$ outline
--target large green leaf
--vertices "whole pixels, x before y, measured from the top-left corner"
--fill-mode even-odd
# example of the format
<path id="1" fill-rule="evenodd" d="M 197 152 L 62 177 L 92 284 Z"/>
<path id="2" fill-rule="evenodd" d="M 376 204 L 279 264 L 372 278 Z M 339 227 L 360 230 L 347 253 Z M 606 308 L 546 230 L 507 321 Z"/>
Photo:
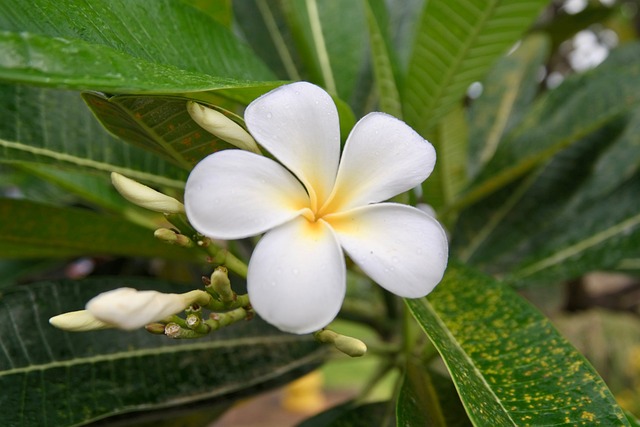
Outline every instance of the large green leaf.
<path id="1" fill-rule="evenodd" d="M 82 97 L 107 130 L 122 139 L 165 158 L 189 171 L 199 160 L 216 151 L 233 146 L 204 130 L 191 119 L 186 107 L 186 100 L 181 98 L 152 96 L 119 95 L 110 97 L 99 93 L 84 93 Z"/>
<path id="2" fill-rule="evenodd" d="M 577 194 L 571 205 L 566 208 L 547 229 L 535 237 L 530 252 L 505 276 L 505 280 L 516 282 L 521 285 L 542 281 L 549 281 L 574 278 L 594 270 L 606 270 L 615 269 L 625 258 L 637 256 L 640 239 L 640 207 L 637 202 L 640 192 L 640 173 L 631 179 L 606 195 L 592 199 L 582 198 L 582 194 Z"/>
<path id="3" fill-rule="evenodd" d="M 547 234 L 547 228 L 560 216 L 576 193 L 581 191 L 592 172 L 594 163 L 607 144 L 611 143 L 620 132 L 626 121 L 617 120 L 604 128 L 557 154 L 548 163 L 526 178 L 522 179 L 463 211 L 456 225 L 452 247 L 457 256 L 493 274 L 507 274 L 524 257 L 535 249 L 535 245 L 554 237 L 554 234 Z M 588 235 L 583 223 L 576 220 L 573 227 Z M 608 172 L 614 175 L 618 169 L 614 168 Z"/>
<path id="4" fill-rule="evenodd" d="M 325 353 L 310 337 L 284 334 L 256 319 L 231 326 L 200 340 L 171 340 L 163 336 L 152 335 L 143 330 L 131 332 L 109 330 L 83 333 L 71 333 L 58 330 L 47 324 L 48 318 L 63 312 L 82 309 L 87 300 L 98 293 L 121 286 L 172 292 L 187 291 L 184 287 L 155 281 L 127 278 L 107 278 L 78 281 L 44 282 L 5 291 L 0 299 L 0 312 L 4 320 L 0 326 L 3 339 L 0 354 L 0 385 L 4 391 L 0 397 L 0 417 L 6 426 L 67 426 L 78 425 L 114 414 L 176 406 L 213 398 L 217 405 L 240 395 L 256 393 L 269 386 L 283 383 L 317 366 Z"/>
<path id="5" fill-rule="evenodd" d="M 397 423 L 400 426 L 439 426 L 444 427 L 446 423 L 444 416 L 437 397 L 437 392 L 427 371 L 417 364 L 410 362 L 407 365 L 403 383 L 399 395 L 396 409 Z"/>
<path id="6" fill-rule="evenodd" d="M 301 80 L 301 76 L 305 74 L 299 52 L 295 48 L 291 32 L 285 21 L 284 12 L 280 2 L 276 2 L 265 0 L 246 0 L 232 2 L 237 23 L 247 41 L 253 48 L 255 52 L 276 74 L 280 78 L 291 80 Z"/>
<path id="7" fill-rule="evenodd" d="M 408 364 L 402 386 L 397 400 L 396 409 L 397 425 L 406 427 L 419 426 L 448 427 L 468 427 L 472 426 L 461 402 L 457 391 L 450 377 L 431 367 L 425 362 L 420 362 L 411 360 Z"/>
<path id="8" fill-rule="evenodd" d="M 488 271 L 522 285 L 531 285 L 536 282 L 554 282 L 571 279 L 591 271 L 621 268 L 624 260 L 637 256 L 637 247 L 640 236 L 640 207 L 637 202 L 640 180 L 640 147 L 638 135 L 640 131 L 640 110 L 636 110 L 628 119 L 615 121 L 554 157 L 547 166 L 528 178 L 508 187 L 465 211 L 458 222 L 453 247 L 457 254 Z"/>
<path id="9" fill-rule="evenodd" d="M 445 277 L 428 299 L 407 300 L 407 306 L 441 354 L 459 391 L 463 403 L 474 425 L 492 426 L 551 425 L 588 425 L 629 426 L 624 414 L 599 376 L 583 357 L 557 332 L 548 320 L 505 285 L 471 270 L 454 264 L 449 267 Z"/>
<path id="10" fill-rule="evenodd" d="M 477 99 L 473 101 L 469 111 L 469 174 L 473 176 L 491 159 L 503 137 L 520 122 L 536 95 L 539 85 L 537 75 L 547 58 L 549 50 L 549 41 L 547 37 L 540 34 L 527 36 L 514 52 L 501 58 L 491 70 L 483 81 L 483 88 L 482 95 Z"/>
<path id="11" fill-rule="evenodd" d="M 467 122 L 463 108 L 460 106 L 450 111 L 437 125 L 429 139 L 436 149 L 437 157 L 435 168 L 429 179 L 423 182 L 424 199 L 436 210 L 451 203 L 463 189 L 467 183 L 467 161 L 468 135 Z"/>
<path id="12" fill-rule="evenodd" d="M 151 93 L 156 94 L 197 92 L 249 86 L 260 87 L 265 83 L 241 81 L 225 77 L 216 77 L 138 58 L 119 51 L 111 47 L 75 39 L 63 39 L 22 32 L 6 32 L 0 32 L 0 51 L 5 52 L 0 57 L 0 79 L 14 82 L 59 87 L 70 89 L 93 89 L 116 93 Z"/>
<path id="13" fill-rule="evenodd" d="M 507 0 L 431 0 L 426 2 L 416 33 L 414 45 L 404 89 L 404 116 L 408 123 L 424 135 L 463 98 L 469 85 L 481 79 L 492 65 L 528 28 L 548 1 L 544 0 L 530 0 L 520 1 L 516 4 Z"/>
<path id="14" fill-rule="evenodd" d="M 286 19 L 294 39 L 295 45 L 311 81 L 324 87 L 331 94 L 347 101 L 357 112 L 361 112 L 363 101 L 361 92 L 368 93 L 368 86 L 371 81 L 366 61 L 366 24 L 363 6 L 360 1 L 342 2 L 326 2 L 314 0 L 303 1 L 297 0 L 285 0 L 283 4 Z"/>
<path id="15" fill-rule="evenodd" d="M 452 246 L 456 255 L 494 274 L 499 274 L 522 285 L 530 285 L 538 281 L 554 282 L 573 278 L 593 270 L 619 268 L 625 261 L 636 256 L 639 208 L 634 196 L 640 168 L 640 108 L 628 105 L 623 113 L 614 105 L 620 101 L 612 98 L 606 105 L 592 104 L 587 117 L 574 116 L 573 93 L 582 98 L 586 91 L 598 88 L 598 94 L 610 91 L 609 85 L 618 76 L 617 69 L 630 70 L 633 66 L 632 58 L 637 57 L 638 47 L 631 46 L 625 50 L 617 52 L 600 70 L 568 80 L 565 87 L 549 93 L 529 116 L 536 117 L 528 129 L 532 132 L 554 117 L 561 116 L 579 121 L 582 136 L 576 131 L 570 146 L 558 152 L 534 172 L 485 198 L 462 212 L 456 227 Z M 543 145 L 558 135 L 562 126 L 558 123 L 555 132 L 551 132 L 537 145 Z M 637 90 L 629 80 L 626 99 L 637 97 Z M 593 131 L 591 121 L 600 115 L 608 118 Z M 512 140 L 506 140 L 502 149 L 507 149 Z"/>
<path id="16" fill-rule="evenodd" d="M 145 70 L 153 70 L 153 64 L 161 64 L 155 76 L 164 79 L 170 79 L 184 71 L 237 80 L 272 80 L 272 73 L 228 29 L 214 21 L 211 17 L 179 1 L 161 0 L 150 2 L 143 0 L 88 1 L 76 0 L 36 0 L 26 3 L 19 0 L 7 0 L 0 3 L 0 29 L 13 32 L 0 46 L 15 59 L 24 58 L 29 69 L 45 71 L 51 67 L 50 74 L 65 71 L 71 73 L 68 77 L 83 79 L 82 75 L 95 76 L 104 80 L 103 72 L 106 63 L 96 55 L 104 54 L 114 61 L 112 73 L 121 74 L 123 81 L 130 72 L 143 79 Z M 28 53 L 19 50 L 30 47 L 46 49 L 38 51 L 41 55 L 29 59 Z M 92 72 L 94 59 L 100 72 L 96 74 Z M 78 67 L 75 71 L 62 64 L 74 64 Z M 92 44 L 95 48 L 95 54 L 88 49 Z M 71 53 L 77 58 L 66 58 Z M 22 39 L 13 39 L 23 33 Z M 9 49 L 17 46 L 17 52 Z M 136 66 L 142 67 L 136 74 Z M 68 42 L 67 51 L 63 49 Z M 45 50 L 50 46 L 51 52 Z"/>
<path id="17" fill-rule="evenodd" d="M 384 3 L 376 0 L 363 0 L 365 10 L 370 43 L 375 81 L 375 87 L 378 93 L 379 99 L 379 110 L 390 114 L 398 118 L 402 118 L 401 100 L 397 82 L 398 68 L 398 61 L 391 46 L 391 42 L 389 34 L 389 21 L 388 12 Z"/>
<path id="18" fill-rule="evenodd" d="M 0 257 L 8 258 L 66 257 L 96 254 L 107 254 L 149 257 L 161 257 L 196 262 L 205 262 L 205 255 L 195 249 L 187 249 L 170 246 L 155 239 L 151 230 L 131 223 L 124 219 L 95 213 L 85 209 L 55 207 L 22 200 L 0 199 Z"/>
<path id="19" fill-rule="evenodd" d="M 591 72 L 568 79 L 555 90 L 550 92 L 539 100 L 531 111 L 500 145 L 493 158 L 479 175 L 474 185 L 454 204 L 456 208 L 467 206 L 481 199 L 515 181 L 559 152 L 599 129 L 611 121 L 633 109 L 640 101 L 640 66 L 638 62 L 640 55 L 640 43 L 626 45 L 613 52 L 605 63 Z"/>
<path id="20" fill-rule="evenodd" d="M 45 163 L 68 168 L 105 172 L 115 171 L 132 178 L 168 187 L 183 188 L 187 173 L 154 155 L 127 144 L 107 134 L 84 104 L 78 93 L 73 92 L 33 88 L 22 86 L 0 85 L 0 115 L 4 118 L 0 123 L 0 162 Z"/>

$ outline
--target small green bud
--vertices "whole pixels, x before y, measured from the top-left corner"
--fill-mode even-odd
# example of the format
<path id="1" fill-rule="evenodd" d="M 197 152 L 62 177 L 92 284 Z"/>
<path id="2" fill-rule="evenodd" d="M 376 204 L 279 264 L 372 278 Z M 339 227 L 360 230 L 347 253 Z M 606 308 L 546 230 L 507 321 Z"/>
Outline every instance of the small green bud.
<path id="1" fill-rule="evenodd" d="M 172 230 L 165 228 L 158 228 L 154 233 L 154 237 L 166 243 L 174 245 L 188 248 L 189 247 L 193 247 L 194 245 L 193 241 L 186 236 L 177 233 Z"/>
<path id="2" fill-rule="evenodd" d="M 223 266 L 218 266 L 214 271 L 211 276 L 210 283 L 207 287 L 208 288 L 216 293 L 219 297 L 222 302 L 230 302 L 235 301 L 237 297 L 235 293 L 231 288 L 231 284 L 228 276 L 228 272 L 227 268 Z"/>
<path id="3" fill-rule="evenodd" d="M 360 340 L 355 338 L 339 334 L 333 331 L 326 329 L 324 329 L 315 333 L 314 336 L 319 342 L 326 343 L 330 343 L 334 345 L 336 349 L 351 357 L 360 357 L 367 353 L 367 349 L 366 344 Z"/>
<path id="4" fill-rule="evenodd" d="M 150 323 L 152 324 L 145 325 L 145 329 L 149 332 L 153 334 L 160 335 L 165 334 L 165 325 L 161 323 Z"/>

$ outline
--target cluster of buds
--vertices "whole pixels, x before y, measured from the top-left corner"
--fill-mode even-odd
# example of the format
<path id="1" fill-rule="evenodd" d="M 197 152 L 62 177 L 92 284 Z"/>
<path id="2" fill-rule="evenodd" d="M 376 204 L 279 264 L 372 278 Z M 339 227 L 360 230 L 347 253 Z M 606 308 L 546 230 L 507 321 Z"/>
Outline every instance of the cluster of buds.
<path id="1" fill-rule="evenodd" d="M 50 319 L 52 325 L 61 329 L 74 332 L 113 328 L 132 330 L 144 327 L 151 333 L 164 334 L 172 338 L 196 338 L 204 336 L 213 331 L 241 320 L 251 318 L 252 312 L 247 295 L 237 295 L 231 289 L 226 269 L 220 266 L 213 274 L 206 291 L 196 290 L 181 294 L 165 293 L 154 291 L 141 291 L 130 288 L 120 288 L 100 294 L 89 301 L 84 310 L 61 314 Z M 212 311 L 207 318 L 203 318 L 203 308 Z M 176 315 L 185 311 L 186 319 Z"/>

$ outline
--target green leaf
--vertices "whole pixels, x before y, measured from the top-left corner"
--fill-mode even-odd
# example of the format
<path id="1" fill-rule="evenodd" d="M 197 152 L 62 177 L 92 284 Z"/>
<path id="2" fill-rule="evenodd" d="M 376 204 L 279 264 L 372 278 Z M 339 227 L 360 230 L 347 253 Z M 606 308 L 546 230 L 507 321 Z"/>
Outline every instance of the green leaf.
<path id="1" fill-rule="evenodd" d="M 624 46 L 613 52 L 603 64 L 591 72 L 568 79 L 556 89 L 541 98 L 517 128 L 512 131 L 496 152 L 494 156 L 478 177 L 475 183 L 450 209 L 457 209 L 467 206 L 487 196 L 520 178 L 559 152 L 606 125 L 608 123 L 633 109 L 640 101 L 640 67 L 636 61 L 640 56 L 640 44 L 635 43 Z"/>
<path id="2" fill-rule="evenodd" d="M 425 200 L 436 210 L 451 203 L 467 184 L 467 154 L 468 138 L 467 121 L 463 110 L 461 106 L 450 111 L 436 126 L 436 130 L 430 140 L 436 149 L 437 157 L 435 168 L 431 175 L 422 185 Z"/>
<path id="3" fill-rule="evenodd" d="M 414 426 L 467 427 L 472 425 L 468 418 L 452 381 L 447 377 L 422 363 L 415 361 L 410 361 L 407 365 L 405 376 L 397 401 L 396 412 L 398 426 L 410 427 Z"/>
<path id="4" fill-rule="evenodd" d="M 534 239 L 532 250 L 505 276 L 505 280 L 519 284 L 553 280 L 560 277 L 566 279 L 573 278 L 594 270 L 615 269 L 624 259 L 635 255 L 640 241 L 640 210 L 637 197 L 640 192 L 640 173 L 604 197 L 586 200 L 577 195 L 573 204 L 566 208 L 550 226 Z"/>
<path id="5" fill-rule="evenodd" d="M 150 2 L 143 0 L 123 0 L 87 2 L 79 0 L 35 0 L 27 4 L 19 0 L 7 0 L 0 3 L 0 28 L 18 35 L 22 33 L 38 35 L 34 38 L 25 35 L 27 44 L 22 47 L 30 48 L 29 39 L 34 40 L 35 47 L 53 47 L 50 53 L 45 50 L 38 51 L 44 56 L 27 57 L 29 52 L 11 51 L 12 44 L 0 43 L 0 49 L 10 53 L 14 59 L 23 58 L 30 68 L 41 69 L 50 73 L 64 71 L 70 79 L 82 79 L 83 75 L 103 77 L 105 63 L 89 51 L 89 46 L 94 46 L 96 54 L 105 54 L 114 61 L 112 73 L 106 75 L 122 73 L 123 83 L 129 71 L 144 79 L 144 73 L 151 64 L 162 64 L 156 68 L 155 78 L 162 78 L 162 70 L 167 71 L 167 79 L 183 71 L 237 80 L 272 80 L 272 73 L 230 31 L 207 15 L 179 1 L 161 0 Z M 64 43 L 68 44 L 69 53 L 77 53 L 76 58 L 65 58 Z M 61 64 L 77 64 L 78 69 L 58 68 Z M 98 62 L 98 74 L 93 74 L 94 60 Z M 140 73 L 134 72 L 137 65 L 141 67 Z M 89 88 L 98 89 L 93 84 Z"/>
<path id="6" fill-rule="evenodd" d="M 149 153 L 125 143 L 108 135 L 85 106 L 78 93 L 21 86 L 0 85 L 0 115 L 4 118 L 0 123 L 0 162 L 43 163 L 80 170 L 98 171 L 103 173 L 115 171 L 134 179 L 158 185 L 182 189 L 187 174 L 178 168 Z"/>
<path id="7" fill-rule="evenodd" d="M 407 366 L 402 386 L 399 394 L 396 408 L 397 422 L 398 426 L 445 426 L 446 422 L 438 401 L 437 392 L 433 385 L 429 374 L 415 363 L 408 363 Z"/>
<path id="8" fill-rule="evenodd" d="M 233 19 L 232 2 L 231 0 L 219 0 L 214 2 L 207 0 L 181 0 L 197 9 L 198 9 L 207 14 L 212 18 L 227 28 L 231 28 Z"/>
<path id="9" fill-rule="evenodd" d="M 138 58 L 104 45 L 96 45 L 82 40 L 54 38 L 23 32 L 6 32 L 0 32 L 0 49 L 8 54 L 0 56 L 0 79 L 14 82 L 80 90 L 87 89 L 106 91 L 112 93 L 135 93 L 158 94 L 198 92 L 249 86 L 261 87 L 265 83 L 241 81 L 225 77 L 216 77 Z"/>
<path id="10" fill-rule="evenodd" d="M 363 78 L 368 71 L 365 54 L 366 42 L 366 24 L 364 11 L 361 1 L 341 2 L 326 2 L 314 0 L 288 0 L 283 3 L 285 15 L 293 36 L 296 47 L 311 81 L 322 86 L 331 94 L 339 97 L 355 107 L 361 104 L 358 97 L 361 86 L 371 80 Z"/>
<path id="11" fill-rule="evenodd" d="M 544 64 L 549 53 L 549 41 L 546 36 L 539 34 L 534 34 L 525 38 L 517 49 L 510 54 L 501 58 L 484 79 L 482 95 L 477 99 L 473 101 L 469 111 L 469 127 L 470 131 L 469 142 L 469 175 L 474 176 L 492 158 L 503 137 L 519 123 L 529 107 L 537 93 L 539 84 L 537 77 L 539 70 Z"/>
<path id="12" fill-rule="evenodd" d="M 625 414 L 629 423 L 631 427 L 640 427 L 640 420 L 633 414 L 627 411 L 625 411 Z"/>
<path id="13" fill-rule="evenodd" d="M 429 0 L 423 10 L 417 31 L 404 89 L 404 116 L 407 122 L 419 132 L 424 135 L 463 98 L 469 85 L 475 81 L 480 80 L 497 59 L 506 52 L 528 28 L 548 1 L 544 0 L 531 0 L 519 1 L 516 6 L 509 0 Z"/>
<path id="14" fill-rule="evenodd" d="M 536 245 L 556 236 L 547 232 L 548 227 L 561 216 L 574 196 L 581 191 L 593 170 L 593 164 L 606 146 L 619 135 L 626 123 L 626 120 L 617 120 L 555 155 L 546 165 L 527 177 L 509 186 L 465 210 L 461 214 L 456 225 L 452 247 L 457 256 L 493 274 L 507 275 L 524 258 L 536 249 Z M 569 229 L 578 228 L 584 231 L 584 224 L 576 220 Z M 572 276 L 558 277 L 559 281 Z M 615 168 L 609 171 L 614 173 L 619 169 Z"/>
<path id="15" fill-rule="evenodd" d="M 109 330 L 80 333 L 71 333 L 58 330 L 46 323 L 48 318 L 63 312 L 81 309 L 90 298 L 101 292 L 125 285 L 140 289 L 152 289 L 164 292 L 184 292 L 186 287 L 149 280 L 126 278 L 105 278 L 77 281 L 43 282 L 4 292 L 0 299 L 0 313 L 5 320 L 0 327 L 3 339 L 0 355 L 0 387 L 11 392 L 0 395 L 0 414 L 4 424 L 39 427 L 44 425 L 67 426 L 78 425 L 110 415 L 172 407 L 209 399 L 218 404 L 286 382 L 314 368 L 326 353 L 310 337 L 282 334 L 258 319 L 237 324 L 216 332 L 207 338 L 195 340 L 171 340 L 163 336 L 152 335 L 143 330 L 132 332 Z"/>
<path id="16" fill-rule="evenodd" d="M 158 257 L 195 262 L 205 262 L 205 254 L 195 249 L 187 249 L 171 246 L 161 242 L 153 237 L 153 231 L 133 224 L 124 219 L 98 214 L 84 209 L 55 207 L 22 200 L 0 199 L 0 257 L 6 258 L 67 257 L 96 254 L 106 254 L 147 257 Z"/>
<path id="17" fill-rule="evenodd" d="M 450 265 L 444 279 L 427 299 L 406 300 L 409 309 L 441 354 L 457 387 L 468 415 L 475 425 L 500 426 L 538 425 L 590 425 L 594 424 L 628 426 L 625 416 L 602 380 L 588 363 L 553 327 L 549 321 L 508 287 L 488 277 L 454 264 Z"/>
<path id="18" fill-rule="evenodd" d="M 266 0 L 245 0 L 233 2 L 233 7 L 237 23 L 246 39 L 256 53 L 276 74 L 280 78 L 290 80 L 299 81 L 304 73 L 302 61 L 299 54 L 294 47 L 293 36 L 290 30 L 287 26 L 281 2 L 270 2 Z"/>
<path id="19" fill-rule="evenodd" d="M 204 130 L 191 119 L 186 107 L 186 100 L 172 97 L 120 95 L 110 97 L 99 93 L 84 93 L 83 98 L 92 111 L 108 131 L 122 139 L 163 157 L 186 170 L 190 170 L 200 160 L 213 152 L 233 146 Z"/>
<path id="20" fill-rule="evenodd" d="M 36 176 L 43 180 L 78 196 L 83 200 L 94 206 L 99 207 L 111 213 L 120 213 L 126 210 L 135 208 L 137 207 L 125 199 L 115 190 L 108 176 L 93 174 L 88 174 L 83 172 L 63 170 L 46 164 L 20 164 L 19 169 L 31 175 Z"/>
<path id="21" fill-rule="evenodd" d="M 498 274 L 513 284 L 530 286 L 538 282 L 555 282 L 572 279 L 593 270 L 621 268 L 637 255 L 639 208 L 635 200 L 640 169 L 640 108 L 636 105 L 633 110 L 612 117 L 593 132 L 555 154 L 547 163 L 528 176 L 509 185 L 463 211 L 458 221 L 454 236 L 452 247 L 457 256 L 493 274 Z M 629 70 L 629 53 L 638 52 L 637 45 L 635 49 L 617 53 L 612 59 L 617 65 L 607 64 L 598 72 L 568 80 L 566 89 L 551 92 L 540 106 L 545 108 L 529 113 L 539 118 L 532 126 L 531 132 L 555 115 L 564 114 L 567 102 L 572 106 L 571 94 L 583 93 L 603 76 L 608 77 L 596 86 L 603 92 L 609 91 L 608 84 L 619 75 L 617 68 Z M 577 118 L 586 129 L 592 116 Z M 590 111 L 602 108 L 602 114 L 608 114 L 605 107 L 590 105 Z M 550 132 L 549 136 L 552 140 L 559 132 Z M 611 109 L 616 101 L 611 100 Z"/>
<path id="22" fill-rule="evenodd" d="M 396 79 L 398 71 L 397 59 L 394 56 L 394 52 L 391 47 L 388 31 L 388 20 L 387 11 L 384 3 L 376 0 L 363 0 L 365 10 L 373 61 L 373 68 L 375 79 L 375 85 L 379 98 L 379 110 L 392 115 L 398 118 L 402 118 L 402 112 L 400 96 Z"/>
<path id="23" fill-rule="evenodd" d="M 393 417 L 393 413 L 388 409 L 392 406 L 390 402 L 378 402 L 359 405 L 351 401 L 329 409 L 302 422 L 296 427 L 368 427 L 372 426 L 387 427 L 392 427 L 396 425 Z"/>

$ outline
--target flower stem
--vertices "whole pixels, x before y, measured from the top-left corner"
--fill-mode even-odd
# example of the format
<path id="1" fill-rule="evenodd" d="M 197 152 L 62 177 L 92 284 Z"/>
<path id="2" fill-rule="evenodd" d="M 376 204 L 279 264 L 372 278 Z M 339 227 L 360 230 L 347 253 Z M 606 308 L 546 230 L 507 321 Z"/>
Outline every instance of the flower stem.
<path id="1" fill-rule="evenodd" d="M 247 278 L 248 268 L 247 264 L 238 258 L 226 249 L 225 248 L 221 248 L 212 243 L 209 238 L 204 238 L 198 241 L 198 246 L 202 247 L 207 252 L 210 257 L 212 262 L 216 264 L 223 265 L 229 270 L 243 278 Z"/>
<path id="2" fill-rule="evenodd" d="M 211 328 L 211 331 L 216 330 L 228 325 L 247 318 L 251 313 L 244 308 L 240 307 L 225 313 L 211 313 L 209 319 L 203 322 Z"/>

